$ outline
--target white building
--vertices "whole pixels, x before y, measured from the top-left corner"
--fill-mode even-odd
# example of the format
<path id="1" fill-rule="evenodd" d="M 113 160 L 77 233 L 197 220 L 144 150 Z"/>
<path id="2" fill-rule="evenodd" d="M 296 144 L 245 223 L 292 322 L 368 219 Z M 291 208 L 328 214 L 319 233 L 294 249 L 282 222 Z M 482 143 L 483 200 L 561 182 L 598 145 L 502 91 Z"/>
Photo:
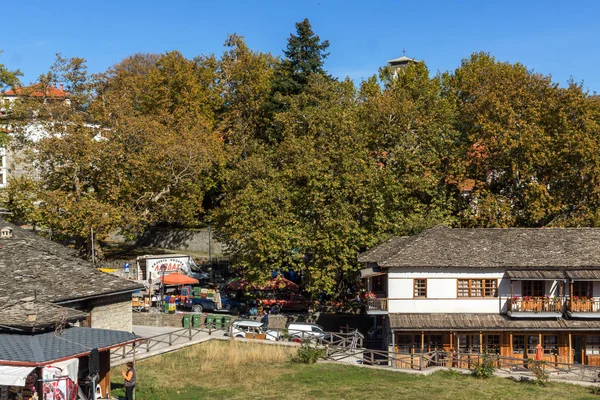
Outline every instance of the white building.
<path id="1" fill-rule="evenodd" d="M 361 273 L 369 292 L 368 313 L 382 316 L 388 336 L 388 345 L 398 353 L 425 352 L 435 349 L 469 353 L 492 352 L 508 357 L 531 358 L 538 343 L 543 344 L 545 361 L 600 365 L 600 298 L 600 272 L 600 229 L 580 228 L 550 229 L 454 229 L 438 226 L 411 237 L 396 237 L 360 255 L 359 261 L 366 264 Z"/>

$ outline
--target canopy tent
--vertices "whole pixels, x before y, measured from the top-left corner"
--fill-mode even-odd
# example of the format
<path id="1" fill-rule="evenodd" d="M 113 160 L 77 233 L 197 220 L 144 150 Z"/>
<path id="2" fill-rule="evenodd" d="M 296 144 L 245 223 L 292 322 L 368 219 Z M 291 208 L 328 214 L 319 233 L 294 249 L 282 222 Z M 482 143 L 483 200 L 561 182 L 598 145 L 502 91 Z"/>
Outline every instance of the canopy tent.
<path id="1" fill-rule="evenodd" d="M 32 367 L 22 367 L 10 366 L 0 365 L 0 385 L 5 386 L 17 386 L 22 387 L 26 386 L 26 382 L 27 376 L 36 368 Z"/>
<path id="2" fill-rule="evenodd" d="M 282 290 L 299 291 L 300 287 L 295 283 L 285 278 L 279 276 L 269 280 L 263 285 L 252 285 L 247 281 L 243 279 L 239 279 L 228 283 L 227 286 L 230 290 L 251 289 L 252 290 Z"/>
<path id="3" fill-rule="evenodd" d="M 167 285 L 190 285 L 199 284 L 198 280 L 182 274 L 175 273 L 171 273 L 161 277 L 161 282 Z"/>

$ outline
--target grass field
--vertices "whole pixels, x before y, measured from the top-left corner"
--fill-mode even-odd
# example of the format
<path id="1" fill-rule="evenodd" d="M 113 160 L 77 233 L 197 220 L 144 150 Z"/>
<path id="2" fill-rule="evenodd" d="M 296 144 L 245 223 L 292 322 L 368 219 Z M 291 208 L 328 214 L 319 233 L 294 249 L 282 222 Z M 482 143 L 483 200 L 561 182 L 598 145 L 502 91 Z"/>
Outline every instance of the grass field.
<path id="1" fill-rule="evenodd" d="M 415 375 L 328 363 L 319 363 L 312 365 L 292 363 L 291 359 L 298 348 L 251 343 L 211 341 L 176 352 L 141 361 L 136 366 L 138 380 L 136 400 L 259 399 L 386 399 L 478 399 L 505 400 L 522 399 L 530 400 L 541 399 L 600 399 L 600 396 L 592 394 L 589 388 L 566 384 L 550 383 L 543 387 L 530 383 L 519 383 L 499 378 L 480 380 L 450 372 L 439 372 L 430 376 Z M 113 396 L 125 396 L 122 387 L 121 366 L 110 371 L 113 378 Z"/>

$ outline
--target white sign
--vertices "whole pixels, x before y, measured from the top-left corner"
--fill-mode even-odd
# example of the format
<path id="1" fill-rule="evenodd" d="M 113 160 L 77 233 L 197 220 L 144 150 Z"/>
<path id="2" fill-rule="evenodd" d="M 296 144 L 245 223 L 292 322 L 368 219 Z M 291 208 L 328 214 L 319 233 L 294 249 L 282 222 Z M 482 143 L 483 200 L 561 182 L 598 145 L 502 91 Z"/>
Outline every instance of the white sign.
<path id="1" fill-rule="evenodd" d="M 188 263 L 189 258 L 180 257 L 178 258 L 172 258 L 150 259 L 146 260 L 146 279 L 152 279 L 153 282 L 160 279 L 163 273 L 163 266 L 164 268 L 164 274 L 174 273 L 178 272 L 182 272 L 188 274 L 190 270 Z"/>

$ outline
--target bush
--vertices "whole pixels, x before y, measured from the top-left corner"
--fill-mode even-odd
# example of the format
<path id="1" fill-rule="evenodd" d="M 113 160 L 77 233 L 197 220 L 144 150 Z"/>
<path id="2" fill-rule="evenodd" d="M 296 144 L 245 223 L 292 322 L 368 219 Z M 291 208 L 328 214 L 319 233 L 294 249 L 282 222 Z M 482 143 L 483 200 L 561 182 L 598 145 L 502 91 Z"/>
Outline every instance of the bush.
<path id="1" fill-rule="evenodd" d="M 486 354 L 483 354 L 480 362 L 475 362 L 473 365 L 473 370 L 472 375 L 477 378 L 483 379 L 492 377 L 495 370 L 494 363 L 493 359 Z"/>
<path id="2" fill-rule="evenodd" d="M 600 395 L 600 387 L 591 387 L 590 389 L 590 393 L 596 395 Z"/>
<path id="3" fill-rule="evenodd" d="M 324 357 L 326 354 L 325 349 L 318 347 L 318 344 L 311 344 L 310 340 L 304 340 L 301 345 L 301 346 L 293 360 L 300 363 L 311 364 L 316 362 L 320 358 Z"/>
<path id="4" fill-rule="evenodd" d="M 529 367 L 532 371 L 536 379 L 535 383 L 543 386 L 547 383 L 549 379 L 549 375 L 545 372 L 545 367 L 546 361 L 537 361 L 529 358 L 528 363 Z"/>

